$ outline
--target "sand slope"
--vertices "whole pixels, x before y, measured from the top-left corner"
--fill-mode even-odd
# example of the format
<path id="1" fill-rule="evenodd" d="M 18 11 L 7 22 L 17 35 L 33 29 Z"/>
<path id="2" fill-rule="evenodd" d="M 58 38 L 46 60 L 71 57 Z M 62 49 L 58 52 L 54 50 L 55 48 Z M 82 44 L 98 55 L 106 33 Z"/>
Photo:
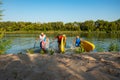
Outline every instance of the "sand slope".
<path id="1" fill-rule="evenodd" d="M 63 54 L 50 55 L 44 54 L 46 55 L 38 54 L 14 54 L 0 55 L 0 80 L 120 80 L 120 54 L 119 52 L 117 53 L 103 52 L 101 53 L 94 53 L 76 54 L 71 54 L 67 55 Z"/>

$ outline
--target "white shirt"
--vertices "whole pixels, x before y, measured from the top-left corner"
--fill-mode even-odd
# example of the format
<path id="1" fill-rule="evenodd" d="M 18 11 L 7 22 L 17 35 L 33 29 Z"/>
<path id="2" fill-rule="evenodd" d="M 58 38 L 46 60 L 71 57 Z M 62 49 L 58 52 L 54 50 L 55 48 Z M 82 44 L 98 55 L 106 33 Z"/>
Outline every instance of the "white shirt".
<path id="1" fill-rule="evenodd" d="M 39 37 L 41 43 L 41 41 L 45 41 L 46 35 L 41 36 L 43 35 L 41 35 Z"/>

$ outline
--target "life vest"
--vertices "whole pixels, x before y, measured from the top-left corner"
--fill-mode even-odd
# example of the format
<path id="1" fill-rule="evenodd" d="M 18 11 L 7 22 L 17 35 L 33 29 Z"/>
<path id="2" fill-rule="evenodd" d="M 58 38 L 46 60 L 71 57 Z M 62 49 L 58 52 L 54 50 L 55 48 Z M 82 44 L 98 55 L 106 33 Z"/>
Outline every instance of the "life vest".
<path id="1" fill-rule="evenodd" d="M 75 45 L 76 47 L 80 46 L 81 40 L 80 42 L 80 38 L 77 38 L 76 41 Z"/>
<path id="2" fill-rule="evenodd" d="M 61 35 L 59 36 L 58 37 L 58 41 L 60 44 L 61 41 L 63 36 Z"/>

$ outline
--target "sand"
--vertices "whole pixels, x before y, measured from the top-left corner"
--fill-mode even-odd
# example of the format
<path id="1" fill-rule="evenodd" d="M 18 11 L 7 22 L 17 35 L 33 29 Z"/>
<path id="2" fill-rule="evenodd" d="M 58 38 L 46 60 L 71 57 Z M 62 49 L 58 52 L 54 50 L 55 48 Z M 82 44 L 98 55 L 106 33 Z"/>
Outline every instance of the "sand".
<path id="1" fill-rule="evenodd" d="M 109 52 L 100 52 L 98 53 L 92 53 L 74 54 L 56 54 L 52 55 L 46 54 L 10 54 L 0 55 L 0 80 L 120 80 L 120 52 L 113 53 Z"/>

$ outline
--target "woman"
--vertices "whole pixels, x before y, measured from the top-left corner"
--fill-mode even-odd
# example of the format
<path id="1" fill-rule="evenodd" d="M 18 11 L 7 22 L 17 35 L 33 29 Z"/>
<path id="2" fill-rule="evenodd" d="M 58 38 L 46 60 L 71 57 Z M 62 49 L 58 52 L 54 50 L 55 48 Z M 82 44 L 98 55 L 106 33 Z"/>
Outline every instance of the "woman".
<path id="1" fill-rule="evenodd" d="M 40 48 L 44 50 L 45 50 L 46 37 L 47 36 L 43 33 L 41 33 L 39 37 L 40 41 Z"/>

